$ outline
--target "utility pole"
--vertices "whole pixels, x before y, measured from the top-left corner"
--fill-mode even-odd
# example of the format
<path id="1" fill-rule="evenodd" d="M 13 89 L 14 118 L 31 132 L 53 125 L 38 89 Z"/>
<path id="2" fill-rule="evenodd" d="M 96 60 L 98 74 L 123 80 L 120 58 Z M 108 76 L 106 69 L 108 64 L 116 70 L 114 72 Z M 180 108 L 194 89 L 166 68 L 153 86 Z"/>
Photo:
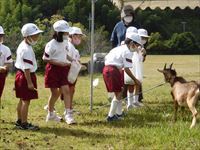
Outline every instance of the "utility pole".
<path id="1" fill-rule="evenodd" d="M 187 31 L 186 30 L 186 23 L 188 23 L 184 21 L 180 23 L 183 25 L 183 32 Z"/>
<path id="2" fill-rule="evenodd" d="M 93 108 L 93 67 L 94 69 L 93 64 L 95 62 L 93 62 L 94 46 L 94 17 L 95 1 L 97 0 L 91 0 L 91 17 L 92 15 L 91 21 L 92 19 L 91 26 L 91 54 L 90 58 L 91 56 L 90 65 L 90 112 L 92 112 Z"/>

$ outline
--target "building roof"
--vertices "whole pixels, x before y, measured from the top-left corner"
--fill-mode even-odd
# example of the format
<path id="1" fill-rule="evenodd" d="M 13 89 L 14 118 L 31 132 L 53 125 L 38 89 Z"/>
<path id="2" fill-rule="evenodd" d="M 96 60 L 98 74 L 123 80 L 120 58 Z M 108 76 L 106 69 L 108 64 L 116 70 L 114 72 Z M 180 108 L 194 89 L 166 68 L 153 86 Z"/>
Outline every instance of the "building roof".
<path id="1" fill-rule="evenodd" d="M 158 8 L 162 9 L 169 8 L 173 9 L 177 8 L 177 7 L 181 9 L 186 9 L 184 8 L 188 7 L 192 9 L 195 9 L 196 7 L 200 7 L 200 0 L 124 0 L 124 5 L 128 5 L 128 4 L 132 5 L 135 9 L 137 8 L 141 8 L 143 10 L 147 8 L 154 9 L 158 7 Z M 120 9 L 120 5 L 119 0 L 113 0 L 113 1 Z"/>

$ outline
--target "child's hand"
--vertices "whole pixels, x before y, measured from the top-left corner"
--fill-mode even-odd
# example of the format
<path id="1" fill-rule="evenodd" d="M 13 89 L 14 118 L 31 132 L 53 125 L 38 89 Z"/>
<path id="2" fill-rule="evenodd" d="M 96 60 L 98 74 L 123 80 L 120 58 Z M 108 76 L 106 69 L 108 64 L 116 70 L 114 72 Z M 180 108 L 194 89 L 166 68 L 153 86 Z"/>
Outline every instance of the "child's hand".
<path id="1" fill-rule="evenodd" d="M 141 52 L 143 56 L 146 56 L 146 51 L 143 47 L 141 51 Z"/>
<path id="2" fill-rule="evenodd" d="M 61 64 L 62 67 L 70 66 L 72 64 L 63 62 Z"/>
<path id="3" fill-rule="evenodd" d="M 31 83 L 28 84 L 28 89 L 33 91 L 34 89 L 35 91 L 35 88 L 33 84 Z"/>
<path id="4" fill-rule="evenodd" d="M 0 66 L 0 73 L 6 73 L 7 70 L 6 67 L 4 67 Z"/>

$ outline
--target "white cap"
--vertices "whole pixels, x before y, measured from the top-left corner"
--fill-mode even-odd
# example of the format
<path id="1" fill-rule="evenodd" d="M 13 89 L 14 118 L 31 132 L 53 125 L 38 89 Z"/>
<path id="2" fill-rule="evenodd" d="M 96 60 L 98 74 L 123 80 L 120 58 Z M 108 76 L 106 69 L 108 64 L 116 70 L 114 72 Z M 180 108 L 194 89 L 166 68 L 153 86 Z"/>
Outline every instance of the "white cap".
<path id="1" fill-rule="evenodd" d="M 127 38 L 128 34 L 134 33 L 138 34 L 138 32 L 137 28 L 136 28 L 132 26 L 130 27 L 128 27 L 126 31 L 126 36 Z"/>
<path id="2" fill-rule="evenodd" d="M 0 26 L 0 34 L 5 34 L 2 26 Z"/>
<path id="3" fill-rule="evenodd" d="M 127 39 L 128 38 L 137 43 L 141 45 L 142 45 L 141 42 L 141 37 L 136 33 L 131 33 L 127 35 Z"/>
<path id="4" fill-rule="evenodd" d="M 23 36 L 24 37 L 25 37 L 38 34 L 44 32 L 38 28 L 35 24 L 31 23 L 28 23 L 26 24 L 22 27 L 21 32 Z"/>
<path id="5" fill-rule="evenodd" d="M 67 21 L 63 20 L 58 20 L 60 21 L 56 21 L 53 25 L 53 27 L 54 31 L 59 32 L 70 32 L 71 31 L 71 27 L 69 25 Z"/>
<path id="6" fill-rule="evenodd" d="M 84 35 L 85 37 L 85 34 L 83 34 L 80 28 L 76 27 L 71 27 L 71 31 L 68 33 L 71 35 L 75 34 Z"/>
<path id="7" fill-rule="evenodd" d="M 148 34 L 147 30 L 143 29 L 138 29 L 138 32 L 139 36 L 143 37 L 147 37 L 148 38 L 149 37 Z"/>

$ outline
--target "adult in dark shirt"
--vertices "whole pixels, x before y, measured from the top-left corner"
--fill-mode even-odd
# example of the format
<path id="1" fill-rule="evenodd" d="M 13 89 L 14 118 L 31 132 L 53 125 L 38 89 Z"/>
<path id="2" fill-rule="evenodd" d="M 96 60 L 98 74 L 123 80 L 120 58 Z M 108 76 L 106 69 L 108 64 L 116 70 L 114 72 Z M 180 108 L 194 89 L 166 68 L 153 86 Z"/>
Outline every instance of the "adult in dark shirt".
<path id="1" fill-rule="evenodd" d="M 112 33 L 110 41 L 112 42 L 112 46 L 115 47 L 119 46 L 120 44 L 121 46 L 121 42 L 125 40 L 126 29 L 131 26 L 133 26 L 137 28 L 139 28 L 138 24 L 135 21 L 135 15 L 133 7 L 131 5 L 128 5 L 124 6 L 121 12 L 121 21 L 118 22 L 115 26 Z"/>

